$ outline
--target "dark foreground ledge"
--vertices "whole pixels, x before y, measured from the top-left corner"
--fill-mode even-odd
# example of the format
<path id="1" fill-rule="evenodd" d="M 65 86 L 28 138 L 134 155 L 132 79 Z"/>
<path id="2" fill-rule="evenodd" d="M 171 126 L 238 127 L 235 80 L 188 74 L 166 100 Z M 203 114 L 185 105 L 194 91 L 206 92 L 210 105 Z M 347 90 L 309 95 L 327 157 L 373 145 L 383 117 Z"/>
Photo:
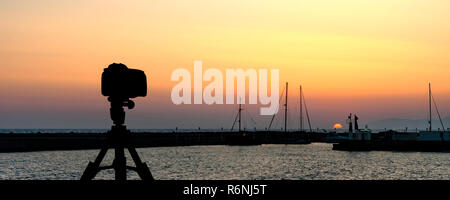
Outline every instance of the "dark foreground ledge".
<path id="1" fill-rule="evenodd" d="M 83 182 L 79 181 L 4 181 L 0 182 L 3 196 L 9 195 L 16 198 L 31 195 L 34 199 L 40 195 L 46 199 L 53 196 L 60 199 L 68 194 L 75 199 L 84 199 L 88 196 L 95 199 L 110 199 L 111 196 L 115 198 L 122 195 L 128 199 L 142 199 L 142 197 L 149 199 L 243 199 L 250 200 L 273 199 L 277 200 L 282 199 L 305 199 L 311 195 L 315 198 L 338 199 L 361 199 L 361 196 L 369 194 L 375 199 L 384 199 L 388 195 L 393 198 L 404 199 L 409 199 L 422 194 L 431 199 L 442 198 L 442 192 L 448 188 L 449 181 L 296 181 L 290 180 L 278 181 L 251 180 L 246 181 L 234 180 L 226 181 L 222 180 L 212 181 L 183 180 L 177 181 L 169 180 L 163 181 L 152 181 L 154 182 L 131 181 L 124 182 L 106 181 Z M 213 188 L 215 193 L 208 189 L 197 190 L 198 187 L 207 188 Z M 350 189 L 351 192 L 345 192 Z M 411 190 L 406 193 L 405 190 Z"/>
<path id="2" fill-rule="evenodd" d="M 178 146 L 203 145 L 248 145 L 271 144 L 307 144 L 311 142 L 318 142 L 327 135 L 323 133 L 299 132 L 289 132 L 287 133 L 281 132 L 199 132 L 159 133 L 155 132 L 153 133 L 132 133 L 130 136 L 130 143 L 137 147 L 155 147 Z M 42 133 L 24 134 L 18 133 L 16 134 L 0 134 L 0 152 L 17 152 L 36 151 L 59 150 L 70 150 L 97 149 L 101 148 L 107 141 L 107 133 Z"/>

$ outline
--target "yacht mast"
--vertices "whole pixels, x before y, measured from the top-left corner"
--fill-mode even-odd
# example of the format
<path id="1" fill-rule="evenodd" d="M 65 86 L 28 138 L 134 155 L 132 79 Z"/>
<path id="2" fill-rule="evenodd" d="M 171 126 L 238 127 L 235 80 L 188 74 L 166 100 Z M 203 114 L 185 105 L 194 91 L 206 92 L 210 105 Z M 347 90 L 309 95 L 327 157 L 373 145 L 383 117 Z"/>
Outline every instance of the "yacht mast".
<path id="1" fill-rule="evenodd" d="M 269 131 L 275 118 L 275 116 L 276 116 L 278 112 L 274 114 L 273 115 L 270 122 L 268 127 L 267 130 Z M 281 102 L 283 95 L 282 95 L 284 92 L 286 88 L 283 88 L 283 89 L 279 96 L 279 102 Z"/>
<path id="2" fill-rule="evenodd" d="M 239 102 L 238 112 L 237 114 L 234 121 L 232 126 L 231 131 L 233 131 L 235 126 L 236 122 L 238 122 L 238 131 L 241 132 L 241 117 L 242 113 L 241 111 L 243 110 L 241 105 L 242 105 L 240 101 Z"/>
<path id="3" fill-rule="evenodd" d="M 283 131 L 287 132 L 287 120 L 288 104 L 288 82 L 286 82 L 286 86 L 285 97 L 285 120 L 284 118 L 285 124 L 285 130 Z"/>
<path id="4" fill-rule="evenodd" d="M 239 103 L 239 108 L 238 112 L 239 120 L 238 119 L 239 127 L 239 132 L 241 132 L 241 114 L 242 108 L 241 107 L 241 103 Z"/>
<path id="5" fill-rule="evenodd" d="M 432 105 L 431 98 L 431 83 L 429 83 L 429 131 L 432 131 L 432 107 L 431 103 Z"/>
<path id="6" fill-rule="evenodd" d="M 305 107 L 305 110 L 307 118 L 308 124 L 310 131 L 311 133 L 312 131 L 311 123 L 310 121 L 310 117 L 308 112 L 308 108 L 306 103 L 306 99 L 305 99 L 303 91 L 302 92 L 303 103 Z"/>
<path id="7" fill-rule="evenodd" d="M 440 113 L 438 108 L 437 105 L 436 101 L 433 95 L 433 93 L 432 95 L 430 91 L 431 100 L 433 101 L 436 111 L 437 114 L 442 128 L 444 132 L 445 130 L 445 129 Z M 431 122 L 431 119 L 430 120 Z"/>
<path id="8" fill-rule="evenodd" d="M 303 131 L 303 105 L 302 98 L 303 100 L 302 95 L 302 87 L 300 84 L 300 131 Z"/>

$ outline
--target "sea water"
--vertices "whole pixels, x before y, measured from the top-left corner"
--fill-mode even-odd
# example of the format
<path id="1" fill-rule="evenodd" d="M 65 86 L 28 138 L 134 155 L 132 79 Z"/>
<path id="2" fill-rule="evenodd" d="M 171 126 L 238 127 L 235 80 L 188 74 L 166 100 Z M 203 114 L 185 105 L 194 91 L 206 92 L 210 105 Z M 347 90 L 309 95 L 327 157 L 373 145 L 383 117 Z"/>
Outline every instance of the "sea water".
<path id="1" fill-rule="evenodd" d="M 450 179 L 450 153 L 410 152 L 399 152 L 381 151 L 359 152 L 334 151 L 331 144 L 319 143 L 304 145 L 271 145 L 249 146 L 228 146 L 224 145 L 210 146 L 162 147 L 136 149 L 143 160 L 147 163 L 155 179 L 166 180 L 271 180 L 359 180 L 363 179 L 378 180 L 395 180 Z M 75 151 L 54 151 L 15 153 L 0 153 L 0 180 L 75 180 L 79 179 L 88 162 L 94 160 L 99 150 L 77 150 Z M 100 172 L 95 179 L 114 179 L 113 169 Z M 111 165 L 113 157 L 113 150 L 110 149 L 102 164 Z M 138 179 L 137 173 L 129 172 L 128 179 Z M 133 165 L 131 158 L 127 153 L 128 165 Z"/>

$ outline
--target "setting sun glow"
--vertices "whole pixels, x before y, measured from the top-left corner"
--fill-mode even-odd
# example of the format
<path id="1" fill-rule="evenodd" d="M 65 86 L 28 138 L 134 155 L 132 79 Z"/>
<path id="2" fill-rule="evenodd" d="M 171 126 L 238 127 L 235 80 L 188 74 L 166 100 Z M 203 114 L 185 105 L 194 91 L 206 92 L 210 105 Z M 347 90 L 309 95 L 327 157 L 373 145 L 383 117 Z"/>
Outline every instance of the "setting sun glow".
<path id="1" fill-rule="evenodd" d="M 343 127 L 341 124 L 337 123 L 335 125 L 334 123 L 333 129 L 339 129 Z"/>

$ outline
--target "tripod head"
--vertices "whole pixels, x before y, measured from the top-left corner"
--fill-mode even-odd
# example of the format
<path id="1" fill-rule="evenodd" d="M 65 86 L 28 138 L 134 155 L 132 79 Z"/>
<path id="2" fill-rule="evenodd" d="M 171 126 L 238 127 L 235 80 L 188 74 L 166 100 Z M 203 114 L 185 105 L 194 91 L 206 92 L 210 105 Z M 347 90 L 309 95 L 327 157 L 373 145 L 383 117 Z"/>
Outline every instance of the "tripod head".
<path id="1" fill-rule="evenodd" d="M 111 104 L 110 112 L 110 116 L 114 124 L 114 126 L 120 127 L 123 126 L 125 119 L 125 114 L 124 107 L 128 107 L 128 109 L 132 109 L 135 107 L 135 103 L 131 100 L 127 98 L 121 98 L 109 97 L 108 100 Z"/>

